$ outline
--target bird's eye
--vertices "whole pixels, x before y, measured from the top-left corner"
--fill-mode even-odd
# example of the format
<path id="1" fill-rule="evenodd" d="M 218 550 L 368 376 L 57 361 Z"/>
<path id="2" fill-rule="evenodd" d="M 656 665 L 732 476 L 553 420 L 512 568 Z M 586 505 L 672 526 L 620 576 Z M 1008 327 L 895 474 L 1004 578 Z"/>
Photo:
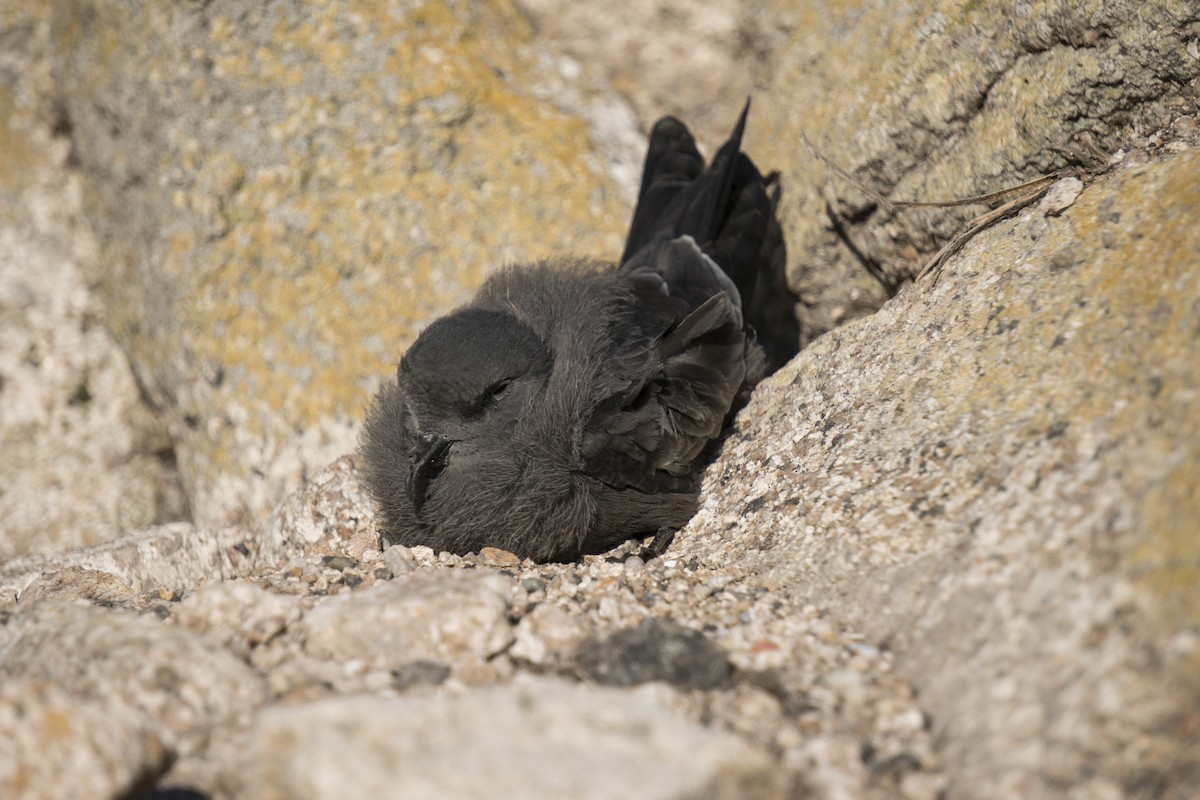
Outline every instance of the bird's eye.
<path id="1" fill-rule="evenodd" d="M 474 417 L 482 414 L 495 405 L 507 392 L 513 383 L 513 379 L 504 379 L 493 384 L 483 391 L 463 412 L 469 417 Z"/>
<path id="2" fill-rule="evenodd" d="M 496 383 L 488 390 L 487 395 L 488 401 L 493 402 L 500 399 L 508 391 L 512 384 L 512 379 L 506 379 Z"/>
<path id="3" fill-rule="evenodd" d="M 469 416 L 481 414 L 496 403 L 506 394 L 512 383 L 512 379 L 504 379 L 490 386 L 482 392 L 467 411 Z"/>

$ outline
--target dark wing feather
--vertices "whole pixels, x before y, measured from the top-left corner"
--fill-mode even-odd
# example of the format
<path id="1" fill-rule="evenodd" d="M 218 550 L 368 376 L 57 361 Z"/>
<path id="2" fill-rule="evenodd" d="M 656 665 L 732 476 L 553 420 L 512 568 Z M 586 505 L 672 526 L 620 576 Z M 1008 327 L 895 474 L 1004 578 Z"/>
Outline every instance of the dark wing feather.
<path id="1" fill-rule="evenodd" d="M 720 235 L 728 217 L 730 207 L 734 198 L 735 176 L 747 180 L 746 164 L 758 174 L 747 157 L 739 151 L 749 109 L 748 99 L 731 136 L 719 149 L 708 169 L 696 180 L 686 193 L 677 196 L 682 207 L 674 235 L 690 235 L 704 247 Z"/>
<path id="2" fill-rule="evenodd" d="M 682 123 L 670 116 L 660 120 L 653 129 L 638 202 L 621 262 L 624 266 L 643 249 L 680 236 L 691 236 L 703 248 L 719 236 L 728 216 L 739 183 L 762 178 L 747 157 L 739 152 L 749 106 L 748 100 L 731 136 L 721 147 L 707 170 L 690 134 Z"/>
<path id="3" fill-rule="evenodd" d="M 652 241 L 661 231 L 676 197 L 686 190 L 704 170 L 705 164 L 687 127 L 678 119 L 667 116 L 658 121 L 651 132 L 638 198 L 625 247 L 619 263 L 625 263 L 633 254 Z"/>
<path id="4" fill-rule="evenodd" d="M 765 369 L 769 372 L 781 366 L 799 350 L 799 329 L 795 315 L 796 298 L 786 282 L 786 248 L 776 214 L 779 193 L 778 174 L 763 176 L 748 156 L 740 151 L 749 105 L 748 100 L 729 139 L 721 146 L 708 169 L 698 171 L 699 156 L 685 127 L 672 117 L 660 121 L 652 132 L 641 194 L 621 264 L 622 271 L 642 269 L 657 260 L 657 248 L 671 239 L 689 235 L 735 285 L 744 317 L 766 354 Z M 704 289 L 686 286 L 665 275 L 671 294 L 688 298 L 694 303 L 705 300 Z M 686 168 L 669 169 L 673 162 L 684 164 Z M 696 176 L 686 183 L 687 174 Z"/>
<path id="5" fill-rule="evenodd" d="M 740 288 L 708 251 L 733 257 L 756 256 L 764 229 L 762 177 L 740 150 L 749 103 L 730 136 L 706 170 L 688 129 L 672 117 L 661 120 L 653 130 L 639 199 L 619 273 L 632 296 L 613 326 L 613 371 L 622 378 L 614 382 L 612 395 L 599 404 L 585 426 L 581 444 L 585 471 L 613 489 L 657 493 L 694 491 L 702 450 L 717 436 L 745 380 L 749 337 L 744 325 Z"/>
<path id="6" fill-rule="evenodd" d="M 617 489 L 633 488 L 645 492 L 679 492 L 694 489 L 697 458 L 710 440 L 717 436 L 745 376 L 745 340 L 740 310 L 729 292 L 737 293 L 726 277 L 688 238 L 665 243 L 658 248 L 659 270 L 634 272 L 634 296 L 616 333 L 625 335 L 613 364 L 623 377 L 619 391 L 598 405 L 585 427 L 581 445 L 586 473 Z M 689 311 L 685 300 L 668 295 L 664 284 L 656 287 L 648 276 L 665 272 L 687 277 L 689 286 L 709 285 L 708 299 Z M 676 311 L 675 319 L 665 326 L 663 308 Z"/>

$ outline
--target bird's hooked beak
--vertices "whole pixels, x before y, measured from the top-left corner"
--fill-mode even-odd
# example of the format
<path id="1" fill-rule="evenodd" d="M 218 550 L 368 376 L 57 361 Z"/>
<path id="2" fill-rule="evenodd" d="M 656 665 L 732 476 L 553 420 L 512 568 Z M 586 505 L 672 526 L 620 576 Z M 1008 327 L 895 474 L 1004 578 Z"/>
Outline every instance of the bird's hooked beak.
<path id="1" fill-rule="evenodd" d="M 426 499 L 428 489 L 433 480 L 441 473 L 446 464 L 446 458 L 452 444 L 451 440 L 436 434 L 420 434 L 415 449 L 411 452 L 412 468 L 407 479 L 406 488 L 415 513 L 419 516 Z"/>

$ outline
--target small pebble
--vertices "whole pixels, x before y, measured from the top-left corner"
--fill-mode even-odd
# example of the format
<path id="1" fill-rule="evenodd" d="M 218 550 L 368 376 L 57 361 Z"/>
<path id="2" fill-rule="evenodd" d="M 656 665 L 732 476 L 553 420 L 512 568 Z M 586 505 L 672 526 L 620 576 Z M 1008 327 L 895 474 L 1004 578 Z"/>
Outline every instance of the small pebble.
<path id="1" fill-rule="evenodd" d="M 654 681 L 662 681 L 683 690 L 720 688 L 728 685 L 732 677 L 732 667 L 722 649 L 701 633 L 666 620 L 646 619 L 636 627 L 624 629 L 606 637 L 585 642 L 580 649 L 577 658 L 584 672 L 596 682 L 604 685 L 631 686 Z"/>
<path id="2" fill-rule="evenodd" d="M 392 577 L 400 577 L 413 571 L 418 563 L 413 554 L 408 548 L 393 545 L 383 552 L 383 560 Z"/>
<path id="3" fill-rule="evenodd" d="M 485 547 L 480 550 L 478 555 L 481 563 L 492 566 L 501 567 L 511 567 L 520 565 L 520 559 L 514 554 L 506 550 L 490 547 Z"/>
<path id="4" fill-rule="evenodd" d="M 428 565 L 434 563 L 435 555 L 431 547 L 420 545 L 409 548 L 408 549 L 412 557 L 418 565 Z"/>
<path id="5" fill-rule="evenodd" d="M 1047 216 L 1057 216 L 1074 204 L 1084 187 L 1080 179 L 1072 176 L 1061 179 L 1055 183 L 1041 200 L 1039 207 Z"/>
<path id="6" fill-rule="evenodd" d="M 393 686 L 397 691 L 403 691 L 416 686 L 436 686 L 444 682 L 449 676 L 451 671 L 449 666 L 439 662 L 424 660 L 419 660 L 405 664 L 392 672 Z"/>
<path id="7" fill-rule="evenodd" d="M 327 556 L 322 558 L 323 565 L 334 570 L 342 571 L 357 566 L 357 560 L 343 556 Z"/>
<path id="8" fill-rule="evenodd" d="M 531 594 L 540 591 L 544 591 L 546 587 L 545 580 L 537 576 L 522 578 L 521 585 L 526 592 Z"/>

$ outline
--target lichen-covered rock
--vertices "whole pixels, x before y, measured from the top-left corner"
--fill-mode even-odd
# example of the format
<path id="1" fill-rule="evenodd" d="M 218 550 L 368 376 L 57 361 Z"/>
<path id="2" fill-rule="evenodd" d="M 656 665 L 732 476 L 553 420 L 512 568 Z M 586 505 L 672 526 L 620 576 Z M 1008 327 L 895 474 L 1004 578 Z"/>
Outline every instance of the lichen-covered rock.
<path id="1" fill-rule="evenodd" d="M 487 271 L 510 261 L 567 252 L 615 258 L 628 208 L 626 195 L 612 184 L 582 122 L 529 93 L 541 70 L 527 21 L 508 2 L 242 3 L 143 4 L 124 0 L 79 0 L 59 4 L 55 22 L 61 96 L 84 181 L 84 207 L 99 239 L 99 253 L 89 268 L 109 311 L 109 322 L 149 394 L 165 410 L 198 524 L 223 524 L 268 512 L 298 481 L 354 447 L 356 422 L 373 389 L 386 378 L 420 325 L 465 299 Z"/>
<path id="2" fill-rule="evenodd" d="M 185 755 L 208 746 L 211 731 L 233 725 L 266 699 L 265 683 L 243 662 L 225 650 L 214 649 L 198 635 L 167 626 L 158 619 L 117 609 L 108 610 L 78 602 L 46 601 L 14 614 L 0 631 L 0 682 L 35 680 L 55 684 L 72 696 L 138 712 L 146 720 L 151 734 L 172 751 Z"/>
<path id="3" fill-rule="evenodd" d="M 137 707 L 110 704 L 99 698 L 82 699 L 60 687 L 37 678 L 0 681 L 0 796 L 14 800 L 60 800 L 65 797 L 113 798 L 128 797 L 152 784 L 168 767 L 172 756 Z"/>
<path id="4" fill-rule="evenodd" d="M 758 389 L 708 478 L 701 511 L 672 547 L 671 556 L 731 572 L 769 588 L 783 615 L 808 603 L 824 605 L 896 654 L 897 672 L 913 680 L 936 727 L 953 794 L 984 798 L 1114 795 L 1152 785 L 1165 797 L 1188 797 L 1200 755 L 1187 739 L 1200 721 L 1200 595 L 1200 227 L 1200 149 L 1133 169 L 1089 187 L 1057 218 L 1035 208 L 978 236 L 946 269 L 938 282 L 910 286 L 876 315 L 828 334 Z"/>
<path id="5" fill-rule="evenodd" d="M 490 263 L 613 240 L 622 218 L 584 125 L 578 97 L 552 112 L 553 75 L 594 65 L 542 51 L 507 3 L 144 3 L 67 0 L 56 5 L 57 77 L 0 51 L 0 166 L 0 249 L 21 257 L 27 241 L 60 249 L 100 287 L 101 310 L 130 350 L 147 393 L 165 409 L 202 517 L 243 516 L 245 525 L 174 524 L 66 555 L 17 557 L 0 568 L 0 723 L 0 779 L 47 774 L 31 741 L 54 735 L 45 757 L 93 767 L 97 796 L 133 796 L 175 759 L 161 783 L 211 796 L 457 795 L 810 797 L 829 800 L 1190 797 L 1200 763 L 1191 739 L 1200 706 L 1200 533 L 1200 358 L 1200 152 L 1194 115 L 1200 11 L 1176 0 L 803 5 L 743 0 L 772 12 L 752 24 L 779 65 L 755 102 L 748 147 L 764 169 L 783 167 L 785 214 L 809 335 L 877 306 L 884 295 L 855 262 L 877 262 L 886 280 L 905 275 L 963 219 L 960 213 L 875 209 L 804 153 L 800 133 L 889 198 L 950 197 L 1007 185 L 1060 164 L 1055 147 L 1086 129 L 1109 151 L 1136 137 L 1113 175 L 1064 181 L 1041 203 L 979 235 L 932 281 L 905 288 L 874 317 L 829 333 L 758 390 L 709 475 L 701 513 L 661 558 L 644 559 L 636 542 L 568 564 L 534 564 L 498 550 L 460 556 L 420 547 L 382 549 L 353 456 L 317 466 L 353 448 L 351 418 L 419 323 L 462 297 Z M 60 299 L 20 275 L 0 282 L 0 310 L 22 308 L 16 331 Z M 49 187 L 77 162 L 84 203 L 55 206 Z M 676 681 L 689 690 L 595 687 L 616 673 Z M 678 649 L 689 663 L 715 664 L 717 679 L 692 685 L 667 657 Z M 47 10 L 19 0 L 0 9 L 0 28 L 21 15 L 46 29 Z M 85 208 L 101 239 L 97 255 L 72 238 Z M 309 480 L 264 523 L 275 490 L 300 473 Z M 28 391 L 0 380 L 0 414 Z M 612 31 L 612 42 L 652 41 L 656 31 Z M 614 668 L 590 672 L 585 642 Z M 619 8 L 561 18 L 621 19 Z M 0 464 L 0 505 L 15 482 Z M 713 53 L 700 30 L 695 57 Z M 92 345 L 64 334 L 54 346 Z"/>
<path id="6" fill-rule="evenodd" d="M 888 294 L 863 264 L 879 268 L 890 282 L 908 278 L 980 208 L 888 211 L 836 176 L 806 150 L 801 137 L 805 134 L 828 158 L 889 200 L 945 201 L 1003 189 L 1072 163 L 1064 151 L 1087 152 L 1090 146 L 1110 152 L 1171 124 L 1173 117 L 1194 108 L 1200 67 L 1195 42 L 1200 40 L 1200 6 L 1190 0 L 1064 0 L 968 2 L 944 0 L 910 2 L 798 3 L 773 0 L 766 11 L 781 40 L 772 48 L 769 85 L 756 101 L 757 112 L 748 132 L 749 149 L 763 166 L 783 171 L 784 201 L 781 214 L 789 245 L 789 282 L 801 297 L 803 331 L 810 339 L 843 321 L 875 311 Z"/>
<path id="7" fill-rule="evenodd" d="M 769 756 L 733 736 L 691 723 L 671 711 L 659 686 L 628 692 L 572 684 L 551 678 L 524 678 L 505 686 L 482 689 L 467 696 L 421 696 L 392 699 L 352 697 L 268 710 L 258 717 L 241 749 L 237 765 L 229 768 L 234 796 L 315 800 L 334 797 L 477 798 L 510 797 L 537 798 L 709 798 L 755 800 L 787 797 L 785 778 Z"/>

